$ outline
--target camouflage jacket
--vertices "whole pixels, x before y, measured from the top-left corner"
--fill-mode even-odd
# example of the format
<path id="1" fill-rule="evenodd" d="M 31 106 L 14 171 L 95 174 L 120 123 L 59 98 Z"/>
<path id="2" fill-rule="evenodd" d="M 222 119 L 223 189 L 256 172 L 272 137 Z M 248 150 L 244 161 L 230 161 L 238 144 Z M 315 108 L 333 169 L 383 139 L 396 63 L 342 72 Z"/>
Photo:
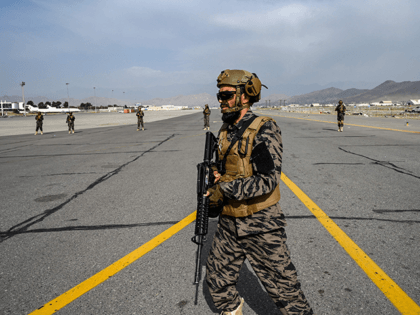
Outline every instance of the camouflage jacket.
<path id="1" fill-rule="evenodd" d="M 139 118 L 137 119 L 142 119 L 144 116 L 144 112 L 142 111 L 137 111 L 136 116 Z"/>
<path id="2" fill-rule="evenodd" d="M 268 174 L 260 173 L 256 170 L 261 169 L 252 158 L 253 176 L 219 184 L 225 198 L 240 200 L 252 198 L 266 194 L 275 189 L 280 182 L 283 148 L 280 129 L 274 121 L 267 121 L 261 128 L 255 138 L 253 145 L 253 149 L 263 142 L 265 143 L 274 163 L 274 170 Z M 234 217 L 223 215 L 220 216 L 219 223 L 225 228 L 240 236 L 263 233 L 276 230 L 286 225 L 285 217 L 281 210 L 279 203 L 246 217 Z M 233 136 L 236 129 L 241 128 L 241 126 L 255 115 L 249 110 L 237 125 L 229 125 L 227 135 L 229 142 Z"/>
<path id="3" fill-rule="evenodd" d="M 211 114 L 211 110 L 209 108 L 205 108 L 203 111 L 203 114 L 207 116 Z"/>
<path id="4" fill-rule="evenodd" d="M 337 105 L 335 109 L 336 112 L 337 110 L 337 114 L 345 114 L 346 108 L 347 107 L 343 104 L 344 105 Z"/>

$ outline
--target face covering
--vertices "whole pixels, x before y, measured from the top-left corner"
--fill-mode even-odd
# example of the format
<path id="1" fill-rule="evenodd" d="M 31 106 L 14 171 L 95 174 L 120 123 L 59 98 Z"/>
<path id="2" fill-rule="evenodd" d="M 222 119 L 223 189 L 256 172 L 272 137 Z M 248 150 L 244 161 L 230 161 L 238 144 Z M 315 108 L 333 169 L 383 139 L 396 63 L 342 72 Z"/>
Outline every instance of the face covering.
<path id="1" fill-rule="evenodd" d="M 224 113 L 222 115 L 222 121 L 231 125 L 233 125 L 237 119 L 238 119 L 240 115 L 240 111 L 236 111 L 238 112 L 234 112 Z"/>

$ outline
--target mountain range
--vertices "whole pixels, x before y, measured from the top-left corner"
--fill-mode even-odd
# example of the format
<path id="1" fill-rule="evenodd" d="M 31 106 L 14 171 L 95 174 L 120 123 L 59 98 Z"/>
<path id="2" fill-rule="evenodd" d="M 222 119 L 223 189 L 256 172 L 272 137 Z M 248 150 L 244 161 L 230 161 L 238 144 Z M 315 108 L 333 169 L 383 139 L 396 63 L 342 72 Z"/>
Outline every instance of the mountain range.
<path id="1" fill-rule="evenodd" d="M 412 81 L 396 82 L 391 80 L 387 80 L 373 89 L 357 89 L 353 88 L 344 90 L 332 87 L 300 95 L 290 96 L 283 94 L 271 94 L 261 99 L 259 105 L 307 104 L 316 103 L 337 103 L 340 99 L 347 103 L 367 103 L 383 101 L 407 101 L 411 99 L 420 99 L 420 81 Z M 207 93 L 200 93 L 186 96 L 182 95 L 166 98 L 155 98 L 148 100 L 140 101 L 144 105 L 169 105 L 194 107 L 197 106 L 203 107 L 206 103 L 211 107 L 218 106 L 219 104 L 215 95 L 211 95 Z M 69 98 L 70 106 L 78 106 L 82 103 L 90 103 L 99 106 L 116 105 L 121 106 L 134 104 L 134 101 L 114 98 L 96 97 L 92 96 L 84 99 Z M 66 98 L 55 100 L 51 100 L 46 97 L 27 97 L 25 101 L 32 100 L 36 105 L 40 102 L 54 101 L 67 102 Z M 22 101 L 22 96 L 5 96 L 0 99 L 13 102 Z"/>
<path id="2" fill-rule="evenodd" d="M 382 101 L 405 102 L 411 99 L 420 99 L 420 81 L 412 81 L 396 82 L 391 80 L 387 80 L 373 89 L 357 89 L 353 88 L 344 90 L 333 87 L 316 91 L 309 93 L 286 98 L 286 104 L 291 104 L 332 103 L 336 103 L 341 99 L 345 103 L 369 103 Z M 267 97 L 262 98 L 262 101 L 269 99 L 271 103 L 284 99 L 284 94 L 280 98 L 276 93 Z"/>

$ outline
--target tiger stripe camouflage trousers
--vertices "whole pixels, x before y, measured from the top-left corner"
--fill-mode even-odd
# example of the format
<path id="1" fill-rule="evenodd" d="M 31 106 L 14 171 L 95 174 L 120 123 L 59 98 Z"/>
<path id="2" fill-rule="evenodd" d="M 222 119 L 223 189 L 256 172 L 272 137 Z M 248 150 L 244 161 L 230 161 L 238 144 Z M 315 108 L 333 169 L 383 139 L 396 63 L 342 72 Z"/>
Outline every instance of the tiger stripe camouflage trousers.
<path id="1" fill-rule="evenodd" d="M 144 128 L 144 125 L 143 118 L 138 118 L 138 121 L 137 126 L 139 130 L 141 128 L 139 127 Z"/>
<path id="2" fill-rule="evenodd" d="M 343 127 L 344 125 L 344 117 L 345 115 L 341 113 L 338 113 L 337 115 L 337 119 L 338 127 Z"/>
<path id="3" fill-rule="evenodd" d="M 204 128 L 210 127 L 210 115 L 204 115 Z"/>
<path id="4" fill-rule="evenodd" d="M 286 234 L 284 228 L 266 233 L 250 235 L 243 237 L 238 237 L 224 228 L 219 224 L 208 256 L 206 268 L 206 281 L 215 306 L 220 310 L 229 312 L 234 310 L 240 305 L 240 298 L 236 286 L 241 268 L 246 257 L 268 293 L 282 314 L 287 315 L 312 315 L 313 312 L 300 287 L 296 270 L 290 259 L 290 254 L 286 244 Z"/>

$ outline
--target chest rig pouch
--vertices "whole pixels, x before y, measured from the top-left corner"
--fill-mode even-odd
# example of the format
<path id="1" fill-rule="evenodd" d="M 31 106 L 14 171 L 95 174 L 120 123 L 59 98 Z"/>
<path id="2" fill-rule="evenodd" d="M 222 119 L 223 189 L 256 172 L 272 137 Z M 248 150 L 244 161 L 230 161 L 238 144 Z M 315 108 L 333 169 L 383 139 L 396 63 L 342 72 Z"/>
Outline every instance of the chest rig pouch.
<path id="1" fill-rule="evenodd" d="M 244 125 L 232 138 L 230 142 L 227 138 L 227 124 L 223 125 L 219 134 L 219 161 L 221 161 L 221 166 L 222 176 L 219 182 L 230 182 L 237 179 L 249 177 L 253 175 L 252 163 L 250 162 L 254 140 L 260 128 L 268 121 L 273 120 L 268 117 L 254 117 L 251 121 L 247 121 L 248 126 Z M 275 204 L 280 200 L 280 191 L 278 185 L 273 191 L 267 194 L 246 200 L 236 200 L 230 199 L 223 209 L 222 214 L 237 217 L 245 217 Z"/>

